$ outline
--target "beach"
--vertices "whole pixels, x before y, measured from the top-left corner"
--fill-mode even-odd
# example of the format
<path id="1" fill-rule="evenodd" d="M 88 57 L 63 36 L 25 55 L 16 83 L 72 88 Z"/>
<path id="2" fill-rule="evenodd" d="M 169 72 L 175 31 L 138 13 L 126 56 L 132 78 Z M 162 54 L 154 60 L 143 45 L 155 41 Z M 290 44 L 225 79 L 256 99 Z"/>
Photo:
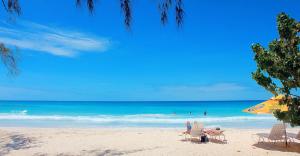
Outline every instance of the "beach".
<path id="1" fill-rule="evenodd" d="M 135 155 L 138 156 L 142 155 L 189 156 L 205 155 L 209 156 L 230 155 L 252 156 L 267 155 L 300 155 L 300 141 L 293 143 L 286 149 L 284 143 L 270 144 L 257 144 L 256 133 L 269 133 L 273 125 L 280 122 L 276 120 L 274 116 L 270 115 L 258 115 L 242 112 L 243 109 L 261 102 L 262 101 L 228 101 L 204 102 L 200 101 L 196 102 L 73 102 L 37 101 L 33 102 L 29 101 L 0 101 L 1 108 L 0 113 L 0 155 L 17 156 L 89 156 Z M 198 139 L 186 140 L 183 133 L 186 129 L 185 123 L 188 121 L 201 123 L 206 130 L 209 129 L 221 128 L 226 136 L 226 140 L 222 141 L 214 139 L 210 139 L 208 143 L 200 143 Z M 299 133 L 300 127 L 292 128 L 288 126 L 288 133 Z M 203 112 L 208 112 L 204 116 Z"/>
<path id="2" fill-rule="evenodd" d="M 87 0 L 2 0 L 0 19 L 0 101 L 0 156 L 162 156 L 300 156 L 300 15 L 299 11 L 300 1 L 282 1 L 242 0 L 228 1 L 208 0 L 204 1 L 174 0 L 121 0 L 117 1 Z"/>
<path id="3" fill-rule="evenodd" d="M 257 143 L 252 135 L 261 132 L 269 133 L 271 129 L 238 129 L 232 128 L 224 129 L 227 141 L 221 142 L 215 140 L 211 140 L 207 143 L 200 143 L 195 140 L 193 142 L 185 140 L 182 134 L 184 128 L 49 128 L 1 127 L 0 130 L 0 155 L 15 156 L 74 156 L 81 155 L 85 156 L 120 155 L 131 155 L 138 156 L 142 155 L 189 156 L 198 156 L 196 155 L 207 156 L 227 155 L 236 156 L 257 156 L 264 155 L 280 156 L 285 155 L 289 156 L 300 155 L 300 141 L 291 144 L 286 149 L 283 143 L 269 144 L 271 143 Z M 300 128 L 289 128 L 287 131 L 291 133 L 299 132 Z"/>

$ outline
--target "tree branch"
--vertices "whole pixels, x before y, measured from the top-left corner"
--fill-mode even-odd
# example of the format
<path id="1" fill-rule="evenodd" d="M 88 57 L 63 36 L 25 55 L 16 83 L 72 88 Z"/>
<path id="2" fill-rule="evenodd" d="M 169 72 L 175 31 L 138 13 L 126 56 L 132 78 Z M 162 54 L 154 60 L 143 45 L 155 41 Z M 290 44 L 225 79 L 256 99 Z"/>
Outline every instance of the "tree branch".
<path id="1" fill-rule="evenodd" d="M 9 11 L 4 1 L 5 0 L 2 0 L 2 4 L 6 11 L 9 12 Z"/>

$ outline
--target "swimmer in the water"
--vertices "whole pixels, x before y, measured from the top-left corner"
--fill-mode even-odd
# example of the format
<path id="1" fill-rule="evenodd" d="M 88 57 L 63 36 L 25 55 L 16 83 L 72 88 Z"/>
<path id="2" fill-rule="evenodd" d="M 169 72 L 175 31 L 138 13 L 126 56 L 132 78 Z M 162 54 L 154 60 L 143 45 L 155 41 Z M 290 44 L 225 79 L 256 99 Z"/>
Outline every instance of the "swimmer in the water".
<path id="1" fill-rule="evenodd" d="M 204 111 L 204 116 L 206 116 L 207 115 L 207 111 Z"/>

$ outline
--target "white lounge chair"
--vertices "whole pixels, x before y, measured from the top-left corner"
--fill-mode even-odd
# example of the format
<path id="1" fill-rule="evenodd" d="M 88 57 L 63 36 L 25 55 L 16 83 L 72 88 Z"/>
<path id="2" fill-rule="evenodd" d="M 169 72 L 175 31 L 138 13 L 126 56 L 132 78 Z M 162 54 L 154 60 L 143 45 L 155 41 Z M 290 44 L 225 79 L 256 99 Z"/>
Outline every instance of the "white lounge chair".
<path id="1" fill-rule="evenodd" d="M 223 134 L 224 130 L 218 130 L 212 129 L 210 130 L 206 130 L 205 133 L 210 136 L 211 140 L 212 139 L 223 141 L 226 141 L 226 137 L 224 133 Z"/>
<path id="2" fill-rule="evenodd" d="M 275 124 L 272 128 L 270 133 L 269 134 L 267 133 L 259 133 L 255 134 L 258 136 L 258 143 L 264 142 L 269 141 L 267 142 L 272 142 L 274 143 L 278 141 L 279 142 L 285 142 L 285 125 L 281 124 Z M 291 142 L 291 138 L 287 136 L 287 141 Z"/>
<path id="3" fill-rule="evenodd" d="M 300 132 L 299 130 L 298 134 L 292 133 L 287 133 L 288 137 L 293 141 L 294 141 L 294 139 L 300 140 Z"/>
<path id="4" fill-rule="evenodd" d="M 192 124 L 192 128 L 190 134 L 192 140 L 192 138 L 196 138 L 200 139 L 200 138 L 204 133 L 203 132 L 203 128 L 204 130 L 203 124 L 199 123 L 195 121 L 193 125 Z"/>

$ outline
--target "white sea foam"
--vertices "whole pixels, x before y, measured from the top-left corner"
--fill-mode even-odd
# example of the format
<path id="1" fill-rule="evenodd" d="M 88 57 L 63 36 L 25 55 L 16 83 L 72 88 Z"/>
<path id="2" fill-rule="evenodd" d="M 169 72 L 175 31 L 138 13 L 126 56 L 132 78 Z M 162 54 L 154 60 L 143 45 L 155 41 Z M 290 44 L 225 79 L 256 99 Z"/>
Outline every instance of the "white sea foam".
<path id="1" fill-rule="evenodd" d="M 272 121 L 276 119 L 271 116 L 243 116 L 221 117 L 204 117 L 202 118 L 172 115 L 158 114 L 151 114 L 129 115 L 108 115 L 86 116 L 74 116 L 52 115 L 27 115 L 23 113 L 16 114 L 0 114 L 0 120 L 30 120 L 53 121 L 71 121 L 76 122 L 109 123 L 127 123 L 140 124 L 138 123 L 147 124 L 168 124 L 166 123 L 173 124 L 181 124 L 187 121 L 187 120 L 192 121 L 197 121 L 207 123 L 232 123 L 250 121 Z"/>
<path id="2" fill-rule="evenodd" d="M 13 114 L 26 115 L 28 111 L 26 110 L 23 110 L 19 111 L 12 111 L 12 115 Z"/>

